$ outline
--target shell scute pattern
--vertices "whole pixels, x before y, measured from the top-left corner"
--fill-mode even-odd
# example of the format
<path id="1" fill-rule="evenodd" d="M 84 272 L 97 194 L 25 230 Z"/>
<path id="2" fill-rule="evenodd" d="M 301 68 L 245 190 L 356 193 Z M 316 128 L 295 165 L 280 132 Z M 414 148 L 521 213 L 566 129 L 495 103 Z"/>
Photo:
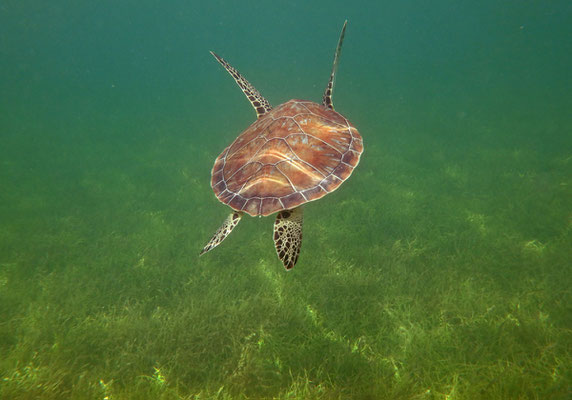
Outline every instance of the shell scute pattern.
<path id="1" fill-rule="evenodd" d="M 308 101 L 292 100 L 275 108 L 256 121 L 219 155 L 213 167 L 211 185 L 219 200 L 238 211 L 243 211 L 253 216 L 261 215 L 265 216 L 281 210 L 291 209 L 309 201 L 315 200 L 336 189 L 344 180 L 348 178 L 359 161 L 363 146 L 360 134 L 342 115 L 321 105 Z"/>

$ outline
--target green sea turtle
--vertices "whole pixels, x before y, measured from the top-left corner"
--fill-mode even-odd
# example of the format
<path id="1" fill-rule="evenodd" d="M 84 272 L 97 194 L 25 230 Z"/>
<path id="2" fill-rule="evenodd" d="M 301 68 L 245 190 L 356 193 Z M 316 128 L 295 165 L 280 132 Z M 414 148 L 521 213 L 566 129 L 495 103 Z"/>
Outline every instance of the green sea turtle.
<path id="1" fill-rule="evenodd" d="M 267 216 L 277 212 L 273 236 L 278 257 L 288 271 L 297 263 L 302 241 L 303 204 L 318 199 L 335 190 L 348 178 L 359 162 L 363 147 L 362 138 L 354 126 L 344 117 L 333 109 L 332 96 L 336 71 L 346 28 L 347 20 L 343 26 L 334 57 L 332 71 L 321 104 L 303 100 L 291 100 L 274 108 L 240 73 L 215 53 L 210 52 L 222 66 L 229 72 L 255 109 L 257 118 L 231 145 L 225 148 L 216 160 L 211 172 L 211 185 L 217 198 L 233 210 L 203 249 L 201 255 L 211 250 L 222 242 L 239 222 L 244 213 L 254 216 Z"/>

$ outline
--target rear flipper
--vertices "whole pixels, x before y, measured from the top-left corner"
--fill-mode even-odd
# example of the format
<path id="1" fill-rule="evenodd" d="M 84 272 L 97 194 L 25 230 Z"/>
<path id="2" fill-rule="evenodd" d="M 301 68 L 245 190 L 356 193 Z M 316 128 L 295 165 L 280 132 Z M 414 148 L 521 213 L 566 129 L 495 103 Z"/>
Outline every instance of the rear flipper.
<path id="1" fill-rule="evenodd" d="M 291 210 L 285 210 L 278 213 L 274 225 L 274 240 L 277 253 L 279 258 L 283 263 L 284 267 L 289 271 L 296 264 L 300 252 L 302 239 L 303 209 L 301 206 Z"/>
<path id="2" fill-rule="evenodd" d="M 202 250 L 199 256 L 211 250 L 215 247 L 219 245 L 231 232 L 236 226 L 240 220 L 243 214 L 242 212 L 237 212 L 235 211 L 228 216 L 223 223 L 220 228 L 216 231 L 214 235 Z"/>

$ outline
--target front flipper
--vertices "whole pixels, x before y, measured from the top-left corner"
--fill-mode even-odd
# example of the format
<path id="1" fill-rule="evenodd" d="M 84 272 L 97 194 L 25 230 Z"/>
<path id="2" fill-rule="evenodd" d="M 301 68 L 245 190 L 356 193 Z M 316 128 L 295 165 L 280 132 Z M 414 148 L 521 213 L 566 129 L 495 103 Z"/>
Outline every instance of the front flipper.
<path id="1" fill-rule="evenodd" d="M 238 223 L 244 213 L 235 211 L 227 217 L 221 226 L 210 240 L 205 246 L 199 255 L 199 256 L 211 250 L 215 247 L 219 245 L 231 232 Z"/>
<path id="2" fill-rule="evenodd" d="M 285 210 L 278 213 L 274 225 L 274 240 L 277 253 L 279 258 L 283 263 L 284 267 L 289 271 L 296 264 L 300 251 L 302 239 L 303 211 L 303 207 L 298 207 L 292 210 Z"/>
<path id="3" fill-rule="evenodd" d="M 228 72 L 233 78 L 246 96 L 257 113 L 257 118 L 261 117 L 272 109 L 271 105 L 269 103 L 240 73 L 221 57 L 211 51 L 211 53 L 216 59 Z"/>
<path id="4" fill-rule="evenodd" d="M 341 50 L 345 34 L 347 23 L 347 19 L 343 25 L 334 57 L 333 66 L 329 81 L 323 96 L 322 104 L 328 108 L 334 110 L 332 99 L 334 83 L 340 55 L 341 55 Z"/>

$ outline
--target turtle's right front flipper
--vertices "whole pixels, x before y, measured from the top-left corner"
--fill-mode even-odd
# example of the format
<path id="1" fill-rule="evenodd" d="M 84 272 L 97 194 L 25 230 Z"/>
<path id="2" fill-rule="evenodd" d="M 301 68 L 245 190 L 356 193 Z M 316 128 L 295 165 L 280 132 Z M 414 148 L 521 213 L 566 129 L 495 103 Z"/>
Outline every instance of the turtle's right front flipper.
<path id="1" fill-rule="evenodd" d="M 231 232 L 236 226 L 244 213 L 235 211 L 228 216 L 223 223 L 210 240 L 205 246 L 202 250 L 199 256 L 211 250 L 215 247 L 219 245 Z"/>
<path id="2" fill-rule="evenodd" d="M 341 50 L 344 38 L 347 24 L 347 19 L 343 25 L 334 57 L 333 66 L 329 81 L 323 96 L 322 104 L 328 108 L 334 110 L 332 99 L 335 77 L 339 60 L 341 54 Z"/>

